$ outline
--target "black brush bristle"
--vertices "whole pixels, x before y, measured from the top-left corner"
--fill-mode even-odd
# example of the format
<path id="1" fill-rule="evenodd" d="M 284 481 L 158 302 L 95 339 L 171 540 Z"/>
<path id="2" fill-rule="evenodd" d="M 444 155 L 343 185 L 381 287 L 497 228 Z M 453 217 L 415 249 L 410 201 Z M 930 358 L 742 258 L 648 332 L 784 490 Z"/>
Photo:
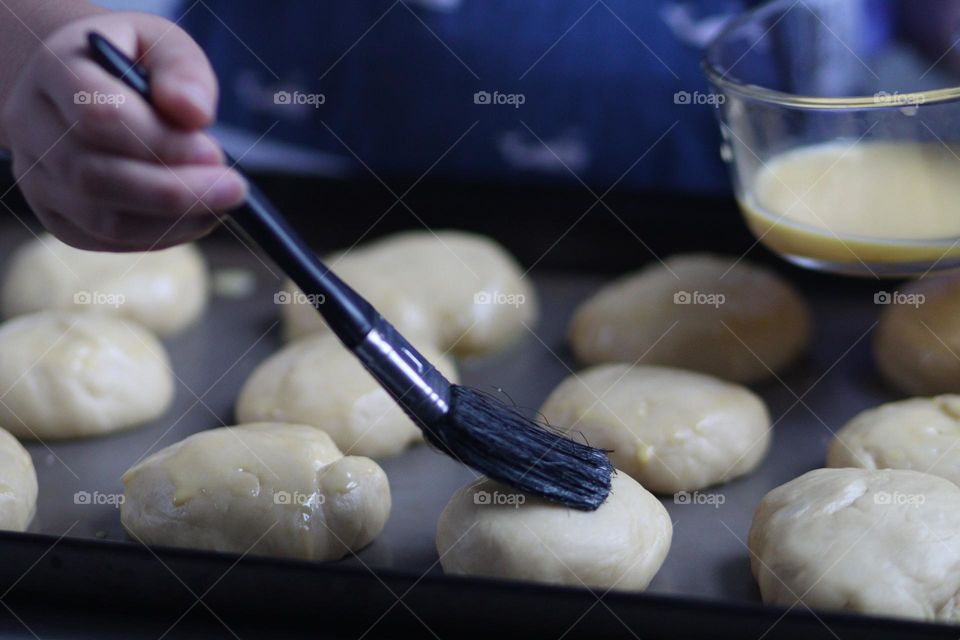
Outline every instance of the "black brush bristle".
<path id="1" fill-rule="evenodd" d="M 572 440 L 523 415 L 518 409 L 501 402 L 488 394 L 463 386 L 451 385 L 450 409 L 444 422 L 424 430 L 426 439 L 435 446 L 456 459 L 489 477 L 526 492 L 581 510 L 595 510 L 605 501 L 610 491 L 613 468 L 605 451 Z"/>

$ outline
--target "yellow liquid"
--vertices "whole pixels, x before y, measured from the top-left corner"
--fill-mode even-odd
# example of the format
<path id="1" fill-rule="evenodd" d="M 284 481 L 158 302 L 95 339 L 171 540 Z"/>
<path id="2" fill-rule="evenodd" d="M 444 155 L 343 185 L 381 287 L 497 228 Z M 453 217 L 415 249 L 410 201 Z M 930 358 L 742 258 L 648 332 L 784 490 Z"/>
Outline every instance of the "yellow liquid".
<path id="1" fill-rule="evenodd" d="M 837 270 L 866 271 L 863 265 L 924 265 L 955 266 L 960 256 L 960 146 L 948 147 L 938 143 L 854 142 L 850 141 L 802 147 L 775 157 L 757 174 L 752 185 L 744 185 L 748 195 L 739 201 L 750 229 L 771 249 L 795 260 Z"/>

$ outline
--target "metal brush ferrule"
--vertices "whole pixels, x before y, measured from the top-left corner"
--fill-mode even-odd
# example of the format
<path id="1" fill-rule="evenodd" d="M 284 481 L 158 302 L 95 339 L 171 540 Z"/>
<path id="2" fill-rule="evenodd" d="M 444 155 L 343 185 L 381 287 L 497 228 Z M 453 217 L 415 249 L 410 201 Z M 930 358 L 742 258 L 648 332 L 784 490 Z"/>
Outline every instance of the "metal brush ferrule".
<path id="1" fill-rule="evenodd" d="M 354 350 L 355 354 L 373 376 L 387 389 L 410 416 L 421 425 L 432 426 L 444 418 L 449 411 L 450 399 L 450 382 L 389 323 L 381 317 L 374 324 L 373 328 Z"/>

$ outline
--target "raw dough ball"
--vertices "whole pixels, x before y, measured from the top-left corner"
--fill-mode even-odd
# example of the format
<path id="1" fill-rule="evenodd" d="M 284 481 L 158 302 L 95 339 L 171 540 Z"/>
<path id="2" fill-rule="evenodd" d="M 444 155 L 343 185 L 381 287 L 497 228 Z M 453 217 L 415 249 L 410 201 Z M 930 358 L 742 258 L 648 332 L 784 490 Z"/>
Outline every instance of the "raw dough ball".
<path id="1" fill-rule="evenodd" d="M 307 424 L 325 430 L 341 450 L 349 454 L 383 457 L 397 454 L 409 445 L 422 440 L 422 432 L 332 333 L 322 333 L 295 341 L 260 364 L 246 381 L 240 393 L 235 410 L 237 420 L 242 423 L 268 421 Z M 450 381 L 458 381 L 454 364 L 434 349 L 421 343 L 416 346 Z"/>
<path id="2" fill-rule="evenodd" d="M 42 310 L 83 310 L 114 314 L 129 318 L 162 335 L 174 334 L 197 320 L 205 308 L 208 295 L 208 275 L 205 263 L 199 251 L 193 245 L 184 245 L 160 251 L 141 253 L 111 253 L 84 251 L 66 245 L 47 233 L 39 238 L 22 246 L 15 252 L 6 272 L 2 288 L 2 305 L 5 316 L 10 317 Z"/>
<path id="3" fill-rule="evenodd" d="M 811 608 L 843 609 L 886 616 L 902 616 L 953 622 L 960 620 L 956 604 L 960 578 L 960 488 L 940 477 L 907 470 L 816 469 L 771 491 L 760 502 L 749 533 L 751 562 L 764 602 L 792 606 L 799 596 Z"/>
<path id="4" fill-rule="evenodd" d="M 764 457 L 769 445 L 770 419 L 762 400 L 746 388 L 702 374 L 664 367 L 617 365 L 605 365 L 588 369 L 566 378 L 550 395 L 540 410 L 550 424 L 574 437 L 581 435 L 590 445 L 611 450 L 610 458 L 615 467 L 630 475 L 652 492 L 664 494 L 695 490 L 731 480 L 754 469 Z"/>
<path id="5" fill-rule="evenodd" d="M 533 325 L 537 315 L 537 303 L 531 283 L 522 277 L 522 269 L 506 251 L 490 239 L 478 235 L 453 231 L 416 231 L 397 234 L 328 258 L 327 263 L 340 277 L 368 299 L 401 333 L 427 337 L 440 349 L 461 356 L 495 351 L 525 333 L 524 325 Z M 293 339 L 327 328 L 310 303 L 300 303 L 302 295 L 288 282 L 285 290 L 292 292 L 282 310 L 286 338 Z"/>
<path id="6" fill-rule="evenodd" d="M 0 326 L 0 425 L 19 438 L 55 439 L 98 435 L 138 425 L 160 417 L 169 406 L 174 396 L 174 379 L 165 349 L 154 335 L 131 321 L 99 314 L 48 311 L 14 318 Z"/>
<path id="7" fill-rule="evenodd" d="M 860 467 L 868 469 L 899 468 L 910 469 L 943 477 L 960 485 L 960 395 L 945 395 L 932 398 L 917 398 L 886 404 L 860 413 L 837 432 L 828 449 L 827 463 L 828 467 Z"/>
<path id="8" fill-rule="evenodd" d="M 125 497 L 121 512 L 122 524 L 134 538 L 145 543 L 239 553 L 249 552 L 314 560 L 333 560 L 366 546 L 382 531 L 390 512 L 391 498 L 386 474 L 369 458 L 342 455 L 328 435 L 312 426 L 263 423 L 203 431 L 156 453 L 124 473 Z"/>
<path id="9" fill-rule="evenodd" d="M 605 287 L 576 309 L 569 331 L 571 345 L 578 359 L 587 364 L 622 362 L 666 365 L 696 370 L 736 382 L 751 383 L 765 379 L 789 365 L 804 351 L 809 341 L 811 321 L 807 305 L 796 290 L 773 272 L 741 261 L 734 266 L 735 258 L 703 254 L 671 256 L 666 262 L 669 270 L 658 262 Z"/>
<path id="10" fill-rule="evenodd" d="M 661 566 L 669 550 L 672 537 L 672 523 L 666 510 L 656 498 L 625 473 L 613 475 L 611 494 L 605 503 L 595 512 L 576 511 L 521 493 L 488 479 L 482 479 L 466 486 L 455 494 L 442 513 L 438 522 L 437 547 L 445 573 L 514 579 L 601 589 L 644 590 Z"/>
<path id="11" fill-rule="evenodd" d="M 37 477 L 30 454 L 8 431 L 0 429 L 0 530 L 24 531 L 34 516 L 38 491 Z"/>
<path id="12" fill-rule="evenodd" d="M 889 383 L 898 389 L 912 395 L 928 396 L 943 393 L 960 392 L 960 289 L 960 275 L 930 277 L 910 283 L 899 292 L 902 303 L 891 304 L 883 309 L 874 338 L 874 356 L 880 372 Z"/>

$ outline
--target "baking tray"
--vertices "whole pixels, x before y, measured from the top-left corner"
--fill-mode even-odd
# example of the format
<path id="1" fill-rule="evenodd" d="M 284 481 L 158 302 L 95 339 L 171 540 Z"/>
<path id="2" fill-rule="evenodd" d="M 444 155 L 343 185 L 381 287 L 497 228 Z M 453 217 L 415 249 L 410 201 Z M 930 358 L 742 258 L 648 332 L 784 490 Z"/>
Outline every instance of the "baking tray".
<path id="1" fill-rule="evenodd" d="M 895 284 L 825 278 L 779 265 L 804 290 L 815 311 L 816 333 L 810 353 L 779 379 L 754 388 L 764 398 L 776 423 L 770 454 L 754 474 L 705 493 L 723 497 L 722 504 L 679 504 L 663 499 L 674 522 L 673 544 L 665 563 L 645 594 L 610 593 L 442 575 L 433 541 L 438 514 L 454 491 L 475 476 L 471 472 L 422 445 L 381 463 L 390 478 L 394 507 L 383 535 L 355 557 L 331 564 L 171 549 L 145 549 L 125 537 L 112 497 L 122 492 L 121 474 L 137 460 L 192 433 L 233 422 L 232 407 L 240 386 L 255 366 L 281 346 L 275 294 L 278 273 L 224 233 L 201 244 L 215 274 L 238 269 L 256 278 L 255 291 L 243 297 L 215 296 L 203 322 L 167 342 L 178 381 L 175 404 L 162 419 L 145 427 L 98 439 L 28 445 L 41 480 L 38 513 L 27 534 L 0 532 L 0 632 L 59 628 L 58 619 L 96 629 L 97 637 L 160 637 L 273 637 L 278 629 L 322 631 L 332 637 L 390 637 L 400 633 L 443 638 L 522 632 L 530 637 L 755 638 L 852 638 L 957 637 L 954 627 L 836 613 L 762 606 L 750 572 L 745 540 L 754 508 L 768 490 L 822 464 L 831 434 L 856 412 L 897 397 L 879 382 L 871 364 L 869 338 L 878 314 L 873 295 Z M 545 260 L 532 273 L 542 306 L 541 321 L 512 348 L 498 356 L 461 362 L 463 383 L 483 388 L 502 386 L 519 405 L 536 409 L 555 385 L 577 368 L 565 344 L 565 327 L 574 307 L 612 276 Z M 13 220 L 5 222 L 0 239 L 2 256 L 32 234 Z M 537 247 L 515 248 L 527 265 L 536 262 Z M 632 269 L 651 258 L 633 244 Z M 59 606 L 54 611 L 45 605 L 53 597 Z M 77 500 L 77 494 L 102 497 Z"/>

